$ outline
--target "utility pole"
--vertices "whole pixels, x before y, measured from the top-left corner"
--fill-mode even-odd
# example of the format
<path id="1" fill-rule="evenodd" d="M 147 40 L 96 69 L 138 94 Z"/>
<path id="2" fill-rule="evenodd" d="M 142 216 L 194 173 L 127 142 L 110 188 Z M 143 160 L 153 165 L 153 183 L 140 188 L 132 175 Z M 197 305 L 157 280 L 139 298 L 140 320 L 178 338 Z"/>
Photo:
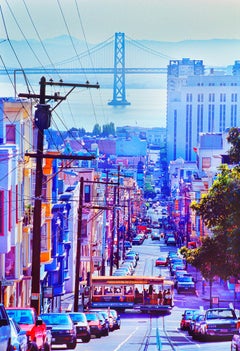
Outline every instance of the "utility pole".
<path id="1" fill-rule="evenodd" d="M 113 274 L 114 257 L 114 240 L 116 228 L 116 193 L 116 187 L 114 187 L 113 206 L 112 224 L 111 231 L 111 242 L 110 265 L 110 276 L 114 275 Z"/>
<path id="2" fill-rule="evenodd" d="M 106 256 L 105 258 L 106 245 L 106 241 L 108 238 L 108 226 L 109 228 L 108 221 L 108 209 L 106 209 L 105 216 L 105 227 L 104 231 L 105 231 L 103 236 L 102 251 L 102 258 L 101 271 L 101 275 L 105 275 L 105 264 Z M 105 195 L 105 204 L 107 208 L 108 206 L 108 186 L 109 174 L 109 170 L 106 170 L 106 178 Z"/>
<path id="3" fill-rule="evenodd" d="M 83 192 L 84 180 L 82 176 L 80 179 L 79 204 L 78 211 L 78 216 L 77 237 L 77 244 L 76 261 L 75 280 L 74 301 L 74 312 L 78 312 L 79 289 L 79 282 L 80 270 L 81 250 L 82 223 L 82 219 L 83 199 Z M 83 302 L 83 308 L 84 306 L 84 300 Z"/>
<path id="4" fill-rule="evenodd" d="M 120 165 L 118 165 L 118 172 L 117 176 L 118 176 L 117 195 L 117 204 L 118 208 L 117 213 L 117 268 L 119 268 L 120 252 L 119 232 L 120 216 L 119 212 L 120 200 Z"/>
<path id="5" fill-rule="evenodd" d="M 65 83 L 61 81 L 57 84 L 51 80 L 47 82 L 45 77 L 42 77 L 40 81 L 40 94 L 19 94 L 19 97 L 36 98 L 40 99 L 35 112 L 35 124 L 38 129 L 37 138 L 36 172 L 35 189 L 34 211 L 33 216 L 33 229 L 32 252 L 32 270 L 31 293 L 31 307 L 35 308 L 36 311 L 39 315 L 40 309 L 40 264 L 41 242 L 41 218 L 42 196 L 42 180 L 43 176 L 42 169 L 43 154 L 44 134 L 44 130 L 49 128 L 51 123 L 51 115 L 50 106 L 45 103 L 45 99 L 59 101 L 55 108 L 61 101 L 66 99 L 66 98 L 75 87 L 99 88 L 99 84 L 91 85 L 89 83 L 83 84 Z M 46 95 L 46 85 L 55 86 L 64 86 L 71 87 L 70 91 L 63 97 L 57 94 L 51 95 Z"/>

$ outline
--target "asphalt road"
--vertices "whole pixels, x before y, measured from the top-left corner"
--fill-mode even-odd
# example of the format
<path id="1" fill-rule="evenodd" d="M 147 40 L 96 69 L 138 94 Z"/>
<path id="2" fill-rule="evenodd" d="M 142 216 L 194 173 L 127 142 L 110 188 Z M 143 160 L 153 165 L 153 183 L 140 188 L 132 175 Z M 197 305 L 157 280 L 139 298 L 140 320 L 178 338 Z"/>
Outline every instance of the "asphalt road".
<path id="1" fill-rule="evenodd" d="M 179 351 L 193 351 L 197 350 L 210 351 L 225 351 L 230 350 L 230 341 L 200 342 L 192 340 L 186 331 L 181 331 L 179 327 L 182 313 L 187 308 L 199 308 L 203 303 L 201 297 L 182 295 L 175 293 L 175 305 L 170 315 L 162 316 L 145 314 L 134 311 L 127 311 L 121 314 L 121 318 L 122 322 L 121 329 L 110 333 L 109 336 L 98 339 L 92 338 L 88 344 L 83 344 L 80 340 L 75 350 L 78 351 L 94 351 L 98 350 L 111 351 L 168 351 L 172 350 Z M 135 274 L 147 274 L 151 273 L 154 275 L 169 275 L 169 269 L 155 267 L 155 260 L 160 254 L 167 254 L 169 250 L 177 250 L 174 248 L 168 249 L 163 242 L 153 241 L 149 238 L 140 246 L 133 246 L 134 250 L 138 251 L 140 255 L 140 259 L 137 266 Z M 67 349 L 64 345 L 63 347 L 53 347 L 53 349 Z"/>

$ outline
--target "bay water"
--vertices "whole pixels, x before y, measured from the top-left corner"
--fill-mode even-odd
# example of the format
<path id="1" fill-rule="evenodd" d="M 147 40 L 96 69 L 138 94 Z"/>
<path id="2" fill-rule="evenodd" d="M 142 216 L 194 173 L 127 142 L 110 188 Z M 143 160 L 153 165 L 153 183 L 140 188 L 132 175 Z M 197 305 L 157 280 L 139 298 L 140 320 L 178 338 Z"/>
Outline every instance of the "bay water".
<path id="1" fill-rule="evenodd" d="M 104 81 L 102 85 L 100 79 L 100 89 L 75 88 L 68 96 L 66 100 L 62 102 L 56 107 L 56 102 L 48 102 L 54 110 L 52 114 L 52 128 L 63 131 L 72 128 L 84 128 L 87 132 L 91 132 L 94 125 L 98 123 L 101 126 L 113 122 L 115 127 L 124 126 L 133 126 L 146 128 L 161 127 L 166 127 L 166 98 L 167 94 L 163 77 L 158 76 L 153 79 L 147 79 L 147 77 L 133 77 L 126 87 L 126 100 L 131 104 L 124 106 L 112 106 L 107 104 L 113 99 L 113 89 L 110 82 Z M 28 93 L 29 88 L 23 79 L 17 79 L 14 86 L 7 76 L 0 76 L 0 97 L 12 97 L 16 96 L 20 93 Z M 46 86 L 46 90 L 47 94 L 53 94 L 57 91 L 63 97 L 71 88 L 55 87 Z M 39 82 L 41 77 L 30 75 L 30 85 L 32 92 L 39 94 Z M 64 82 L 72 82 L 72 77 L 65 77 Z M 78 79 L 79 82 L 84 83 L 84 80 Z M 91 85 L 96 82 L 90 81 Z"/>

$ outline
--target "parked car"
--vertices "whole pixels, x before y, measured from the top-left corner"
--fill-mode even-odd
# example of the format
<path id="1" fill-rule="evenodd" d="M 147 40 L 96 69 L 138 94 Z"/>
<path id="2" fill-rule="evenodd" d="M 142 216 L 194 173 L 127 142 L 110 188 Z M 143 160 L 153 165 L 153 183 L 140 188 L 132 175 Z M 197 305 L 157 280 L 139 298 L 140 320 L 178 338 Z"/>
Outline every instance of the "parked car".
<path id="1" fill-rule="evenodd" d="M 103 336 L 107 336 L 109 333 L 109 331 L 113 331 L 113 318 L 111 314 L 110 314 L 108 310 L 102 309 L 93 309 L 95 310 L 90 310 L 90 312 L 98 312 L 96 313 L 100 314 L 100 320 L 103 317 L 105 324 L 102 329 L 102 334 Z"/>
<path id="2" fill-rule="evenodd" d="M 108 318 L 103 311 L 97 310 L 99 311 L 93 312 L 97 314 L 99 319 L 102 326 L 101 331 L 101 336 L 108 336 L 109 334 L 109 323 Z"/>
<path id="3" fill-rule="evenodd" d="M 134 267 L 134 269 L 137 265 L 137 261 L 135 257 L 135 255 L 127 255 L 129 254 L 125 255 L 124 263 L 125 262 L 132 262 Z"/>
<path id="4" fill-rule="evenodd" d="M 77 342 L 76 328 L 69 314 L 65 313 L 57 313 L 53 312 L 55 313 L 46 313 L 40 314 L 40 317 L 44 322 L 47 326 L 51 328 L 52 340 L 52 345 L 64 345 L 64 344 L 70 349 L 75 349 Z"/>
<path id="5" fill-rule="evenodd" d="M 238 325 L 239 321 L 233 308 L 213 308 L 207 310 L 204 315 L 204 317 L 200 325 L 198 339 L 203 340 L 207 340 L 211 338 L 232 338 L 234 334 L 238 334 Z"/>
<path id="6" fill-rule="evenodd" d="M 180 329 L 183 330 L 188 330 L 189 328 L 190 322 L 193 316 L 196 311 L 196 309 L 186 309 L 182 315 L 182 317 L 180 323 Z"/>
<path id="7" fill-rule="evenodd" d="M 194 314 L 190 323 L 189 330 L 189 335 L 191 335 L 193 339 L 198 339 L 199 337 L 199 332 L 202 320 L 204 319 L 204 315 L 200 313 L 203 313 L 203 311 L 201 312 L 197 312 L 199 313 Z"/>
<path id="8" fill-rule="evenodd" d="M 137 262 L 139 259 L 139 253 L 133 250 L 131 250 L 127 252 L 127 255 L 135 255 L 135 258 Z"/>
<path id="9" fill-rule="evenodd" d="M 134 238 L 133 237 L 132 244 L 133 245 L 142 245 L 143 242 L 145 238 L 143 238 L 145 237 L 139 234 Z"/>
<path id="10" fill-rule="evenodd" d="M 168 237 L 166 242 L 167 246 L 176 246 L 176 240 L 174 236 L 169 236 L 171 237 Z"/>
<path id="11" fill-rule="evenodd" d="M 164 236 L 164 240 L 167 245 L 167 242 L 170 237 L 171 238 L 175 238 L 174 233 L 170 232 L 166 232 Z"/>
<path id="12" fill-rule="evenodd" d="M 26 331 L 22 330 L 15 320 L 11 318 L 9 318 L 10 322 L 11 332 L 11 350 L 22 351 L 27 351 L 28 349 L 28 342 L 26 334 Z"/>
<path id="13" fill-rule="evenodd" d="M 179 275 L 176 281 L 176 288 L 178 293 L 185 293 L 196 294 L 196 288 L 195 284 L 191 275 Z"/>
<path id="14" fill-rule="evenodd" d="M 93 312 L 85 311 L 87 312 L 84 312 L 86 316 L 87 320 L 89 324 L 91 336 L 95 336 L 97 338 L 101 338 L 102 334 L 102 326 L 101 322 L 97 313 Z"/>
<path id="15" fill-rule="evenodd" d="M 120 329 L 121 325 L 121 320 L 120 316 L 116 310 L 112 309 L 109 310 L 109 311 L 113 317 L 114 330 L 119 329 Z"/>
<path id="16" fill-rule="evenodd" d="M 0 350 L 6 351 L 10 351 L 11 343 L 11 330 L 9 318 L 4 306 L 1 302 L 0 305 Z"/>
<path id="17" fill-rule="evenodd" d="M 157 231 L 153 231 L 151 235 L 152 242 L 154 240 L 160 240 L 161 237 L 159 232 Z"/>
<path id="18" fill-rule="evenodd" d="M 176 270 L 174 274 L 174 286 L 176 289 L 177 283 L 178 278 L 185 275 L 185 276 L 190 275 L 192 278 L 192 275 L 185 270 Z"/>
<path id="19" fill-rule="evenodd" d="M 69 314 L 75 326 L 76 330 L 76 334 L 77 338 L 82 340 L 82 342 L 87 343 L 90 341 L 91 337 L 90 329 L 89 325 L 87 321 L 86 315 L 82 312 L 70 312 Z"/>
<path id="20" fill-rule="evenodd" d="M 124 248 L 127 249 L 131 249 L 132 247 L 132 243 L 129 241 L 124 241 Z"/>
<path id="21" fill-rule="evenodd" d="M 155 262 L 155 266 L 166 266 L 168 265 L 168 261 L 167 257 L 163 256 L 162 257 L 158 257 Z"/>
<path id="22" fill-rule="evenodd" d="M 19 325 L 21 329 L 25 330 L 28 340 L 29 345 L 33 351 L 43 349 L 47 351 L 51 350 L 51 343 L 52 341 L 51 332 L 41 318 L 39 319 L 36 312 L 34 308 L 26 307 L 7 307 L 6 310 L 9 317 L 14 319 Z"/>

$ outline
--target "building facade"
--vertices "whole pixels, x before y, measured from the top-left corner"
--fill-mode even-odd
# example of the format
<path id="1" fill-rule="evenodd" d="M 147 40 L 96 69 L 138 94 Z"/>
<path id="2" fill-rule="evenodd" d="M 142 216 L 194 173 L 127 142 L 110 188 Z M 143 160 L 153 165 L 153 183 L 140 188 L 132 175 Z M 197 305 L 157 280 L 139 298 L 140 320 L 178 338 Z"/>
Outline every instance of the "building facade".
<path id="1" fill-rule="evenodd" d="M 240 118 L 240 83 L 239 79 L 240 71 L 240 61 L 235 61 L 231 74 L 227 74 L 223 71 L 215 71 L 211 68 L 207 73 L 202 60 L 192 60 L 185 58 L 181 60 L 171 60 L 168 67 L 167 90 L 167 158 L 168 162 L 181 158 L 187 161 L 196 161 L 196 156 L 195 149 L 198 145 L 200 133 L 214 133 L 223 132 L 228 128 L 239 126 Z"/>

